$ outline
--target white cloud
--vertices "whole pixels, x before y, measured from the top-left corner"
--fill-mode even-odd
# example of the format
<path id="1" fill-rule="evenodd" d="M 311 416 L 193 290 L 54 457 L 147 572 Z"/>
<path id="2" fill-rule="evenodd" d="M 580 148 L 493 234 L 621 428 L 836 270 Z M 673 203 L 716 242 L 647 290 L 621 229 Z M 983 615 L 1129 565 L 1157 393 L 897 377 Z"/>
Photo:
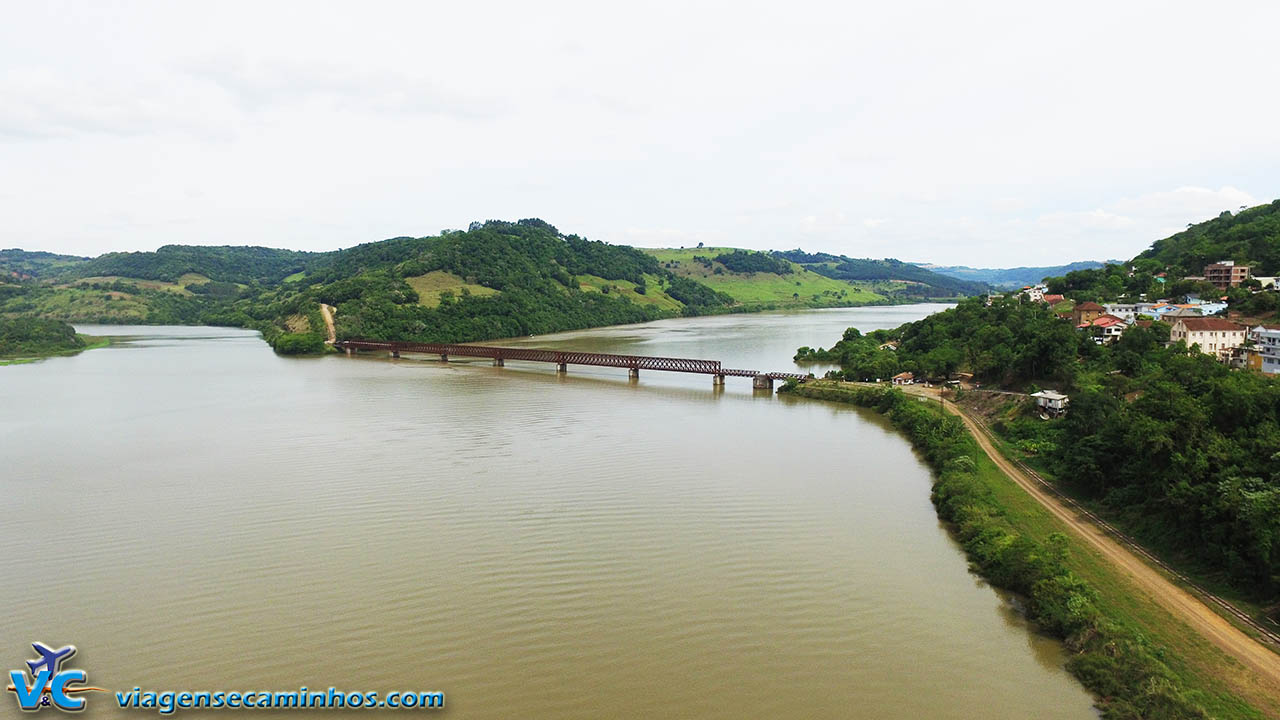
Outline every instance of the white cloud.
<path id="1" fill-rule="evenodd" d="M 0 138 L 16 140 L 67 137 L 84 134 L 130 137 L 175 131 L 196 132 L 207 135 L 214 132 L 213 118 L 205 102 L 189 90 L 149 79 L 109 84 L 94 82 L 45 67 L 15 67 L 0 73 Z"/>
<path id="2" fill-rule="evenodd" d="M 189 62 L 186 70 L 196 79 L 212 83 L 229 94 L 237 104 L 249 110 L 260 110 L 283 104 L 319 102 L 344 111 L 377 114 L 385 113 L 436 114 L 472 119 L 491 117 L 503 111 L 504 103 L 496 99 L 488 99 L 449 89 L 429 76 L 407 74 L 398 70 L 383 69 L 376 71 L 322 59 L 300 61 L 283 58 L 249 60 L 219 56 L 212 56 Z"/>
<path id="3" fill-rule="evenodd" d="M 423 234 L 485 218 L 542 217 L 567 231 L 616 242 L 796 247 L 858 255 L 986 265 L 1021 265 L 1131 255 L 1186 223 L 1280 195 L 1280 149 L 1273 137 L 1280 96 L 1256 90 L 1273 81 L 1272 29 L 1280 23 L 1280 5 L 1225 2 L 1162 6 L 1158 14 L 1084 0 L 1067 12 L 1011 0 L 993 0 L 977 8 L 954 3 L 649 3 L 641 13 L 605 3 L 255 3 L 227 0 L 213 8 L 140 0 L 124 4 L 15 4 L 0 34 L 0 245 L 87 253 L 155 247 L 168 242 L 234 242 L 325 249 L 403 234 Z M 1231 98 L 1231 113 L 1197 97 Z"/>

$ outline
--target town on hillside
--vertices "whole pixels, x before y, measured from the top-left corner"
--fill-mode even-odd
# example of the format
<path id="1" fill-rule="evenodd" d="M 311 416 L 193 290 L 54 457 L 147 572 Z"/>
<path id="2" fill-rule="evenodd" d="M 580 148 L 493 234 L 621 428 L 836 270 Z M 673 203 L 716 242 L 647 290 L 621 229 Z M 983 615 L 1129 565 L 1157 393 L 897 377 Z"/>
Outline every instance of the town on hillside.
<path id="1" fill-rule="evenodd" d="M 1162 321 L 1170 325 L 1169 343 L 1181 342 L 1234 368 L 1248 369 L 1270 375 L 1280 375 L 1280 325 L 1250 319 L 1230 307 L 1227 295 L 1206 292 L 1212 287 L 1224 292 L 1231 288 L 1244 289 L 1253 294 L 1278 292 L 1276 277 L 1252 276 L 1250 266 L 1225 260 L 1206 265 L 1201 275 L 1181 277 L 1182 283 L 1195 282 L 1207 291 L 1151 300 L 1143 292 L 1132 302 L 1122 297 L 1116 302 L 1099 303 L 1090 301 L 1074 303 L 1062 294 L 1051 293 L 1049 285 L 1044 283 L 1022 288 L 1018 293 L 1030 301 L 1048 304 L 1059 317 L 1072 323 L 1079 331 L 1091 333 L 1099 345 L 1113 343 L 1131 326 L 1149 327 L 1153 322 Z M 1162 285 L 1168 280 L 1163 272 L 1155 277 Z"/>

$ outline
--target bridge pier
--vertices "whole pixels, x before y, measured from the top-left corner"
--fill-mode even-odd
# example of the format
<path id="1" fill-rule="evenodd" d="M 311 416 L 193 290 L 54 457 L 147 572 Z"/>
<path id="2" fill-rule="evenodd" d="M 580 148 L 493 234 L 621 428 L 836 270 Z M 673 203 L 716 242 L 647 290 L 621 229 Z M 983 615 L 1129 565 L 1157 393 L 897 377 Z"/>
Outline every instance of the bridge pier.
<path id="1" fill-rule="evenodd" d="M 713 376 L 713 387 L 723 387 L 725 384 L 725 375 L 717 374 Z"/>
<path id="2" fill-rule="evenodd" d="M 760 389 L 773 390 L 773 378 L 766 375 L 755 375 L 753 378 L 753 389 Z"/>
<path id="3" fill-rule="evenodd" d="M 393 358 L 400 358 L 400 354 L 398 350 L 392 350 L 389 355 Z"/>
<path id="4" fill-rule="evenodd" d="M 448 361 L 448 355 L 446 354 L 441 354 L 440 358 L 441 362 L 445 362 L 446 364 Z"/>
<path id="5" fill-rule="evenodd" d="M 567 363 L 561 362 L 557 364 L 557 373 L 567 373 Z"/>
<path id="6" fill-rule="evenodd" d="M 503 358 L 494 358 L 493 363 L 493 367 L 504 367 L 504 362 Z"/>
<path id="7" fill-rule="evenodd" d="M 639 368 L 634 367 L 629 369 L 629 378 L 635 380 L 639 378 Z"/>
<path id="8" fill-rule="evenodd" d="M 345 347 L 345 352 L 348 357 L 353 356 L 354 352 L 353 348 L 349 346 Z"/>

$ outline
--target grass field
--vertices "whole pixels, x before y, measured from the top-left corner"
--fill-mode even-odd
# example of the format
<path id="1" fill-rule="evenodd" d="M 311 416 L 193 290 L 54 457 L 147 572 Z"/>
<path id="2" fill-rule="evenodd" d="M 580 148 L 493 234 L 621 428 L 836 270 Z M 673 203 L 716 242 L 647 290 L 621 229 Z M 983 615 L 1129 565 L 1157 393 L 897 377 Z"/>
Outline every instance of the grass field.
<path id="1" fill-rule="evenodd" d="M 484 286 L 465 282 L 462 278 L 447 272 L 439 271 L 434 271 L 424 275 L 405 278 L 406 282 L 419 294 L 419 304 L 426 307 L 437 307 L 440 303 L 442 293 L 449 292 L 459 297 L 464 289 L 473 295 L 479 296 L 494 295 L 499 291 Z"/>
<path id="2" fill-rule="evenodd" d="M 142 322 L 148 316 L 149 306 L 144 298 L 130 293 L 107 291 L 78 287 L 63 287 L 54 292 L 43 293 L 31 298 L 20 298 L 5 305 L 4 311 L 39 317 L 80 322 L 123 323 Z"/>
<path id="3" fill-rule="evenodd" d="M 191 295 L 190 291 L 186 290 L 187 285 L 208 282 L 208 278 L 191 273 L 181 277 L 179 282 L 171 282 L 141 279 L 116 276 L 95 276 L 79 279 L 68 284 L 64 287 L 82 288 L 95 284 L 111 284 L 119 282 L 134 286 L 140 289 L 169 291 L 186 296 Z"/>
<path id="4" fill-rule="evenodd" d="M 746 306 L 807 307 L 828 307 L 862 305 L 883 301 L 885 297 L 864 285 L 857 285 L 823 276 L 808 270 L 795 263 L 788 263 L 794 272 L 786 275 L 770 273 L 731 273 L 719 263 L 712 262 L 711 267 L 694 260 L 695 256 L 711 258 L 734 249 L 705 247 L 693 249 L 643 249 L 675 274 L 702 282 L 715 290 L 729 294 L 736 301 Z"/>
<path id="5" fill-rule="evenodd" d="M 623 280 L 610 280 L 592 275 L 576 275 L 581 290 L 599 292 L 609 286 L 610 291 L 634 303 L 642 305 L 653 305 L 664 311 L 678 312 L 683 308 L 683 304 L 666 294 L 659 285 L 658 278 L 652 275 L 646 275 L 646 294 L 641 294 L 636 291 L 636 284 Z"/>

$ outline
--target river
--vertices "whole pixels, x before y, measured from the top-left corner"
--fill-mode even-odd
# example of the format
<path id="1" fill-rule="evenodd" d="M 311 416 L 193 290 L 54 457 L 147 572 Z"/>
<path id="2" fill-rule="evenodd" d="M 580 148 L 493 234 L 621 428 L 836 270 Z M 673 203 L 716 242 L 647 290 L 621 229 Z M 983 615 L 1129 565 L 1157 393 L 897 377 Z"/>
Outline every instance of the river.
<path id="1" fill-rule="evenodd" d="M 0 370 L 3 521 L 0 525 L 3 669 L 24 668 L 34 640 L 80 648 L 67 666 L 85 669 L 91 686 L 128 690 L 408 690 L 442 690 L 454 718 L 1082 718 L 1095 717 L 1090 698 L 1064 670 L 1060 645 L 1028 628 L 1004 598 L 973 575 L 929 504 L 930 474 L 905 439 L 875 415 L 855 408 L 753 391 L 749 379 L 731 378 L 718 390 L 709 376 L 645 372 L 633 383 L 624 370 L 572 366 L 561 376 L 551 366 L 375 357 L 278 358 L 254 333 L 231 328 L 81 327 L 82 332 L 117 336 L 112 347 Z M 727 366 L 792 372 L 795 347 L 829 345 L 851 324 L 865 331 L 917 319 L 940 306 L 903 306 L 670 320 L 519 340 L 532 346 L 717 359 Z M 89 692 L 87 717 L 115 716 L 113 697 Z"/>

